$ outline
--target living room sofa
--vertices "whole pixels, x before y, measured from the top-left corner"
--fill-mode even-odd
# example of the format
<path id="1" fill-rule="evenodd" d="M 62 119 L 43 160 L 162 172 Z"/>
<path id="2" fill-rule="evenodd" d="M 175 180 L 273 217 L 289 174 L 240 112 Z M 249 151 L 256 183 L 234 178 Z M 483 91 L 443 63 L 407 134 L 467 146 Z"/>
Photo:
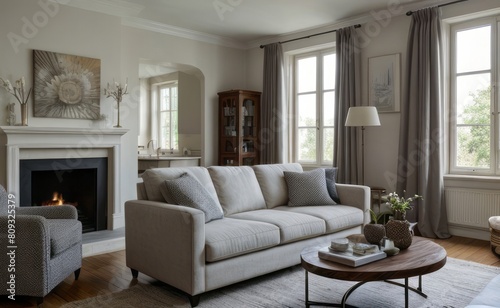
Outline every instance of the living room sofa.
<path id="1" fill-rule="evenodd" d="M 186 293 L 193 307 L 197 305 L 202 293 L 271 272 L 299 264 L 301 250 L 307 246 L 327 245 L 334 239 L 362 233 L 363 225 L 369 222 L 370 190 L 367 186 L 333 183 L 340 204 L 335 203 L 290 206 L 289 194 L 293 193 L 306 200 L 313 200 L 324 193 L 325 185 L 311 188 L 311 183 L 295 183 L 294 191 L 289 190 L 290 183 L 289 176 L 307 176 L 299 163 L 234 167 L 219 166 L 148 169 L 143 175 L 143 183 L 138 183 L 138 199 L 127 201 L 125 205 L 126 251 L 126 263 L 135 278 L 140 272 L 166 283 Z M 201 186 L 196 190 L 203 190 L 205 195 L 219 202 L 224 216 L 206 223 L 205 211 L 195 208 L 167 203 L 165 189 L 162 185 L 187 175 L 197 179 Z M 302 187 L 309 191 L 301 192 Z"/>

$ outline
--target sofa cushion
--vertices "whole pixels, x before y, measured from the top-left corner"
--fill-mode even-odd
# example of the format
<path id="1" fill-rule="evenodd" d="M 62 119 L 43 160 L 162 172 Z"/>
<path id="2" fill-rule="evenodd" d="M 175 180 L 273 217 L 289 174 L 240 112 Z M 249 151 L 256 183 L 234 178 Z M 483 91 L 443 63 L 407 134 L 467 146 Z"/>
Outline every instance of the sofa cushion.
<path id="1" fill-rule="evenodd" d="M 231 167 L 225 166 L 213 166 L 208 168 L 209 172 L 218 195 L 219 201 L 223 208 L 225 216 L 237 213 L 247 211 L 262 209 L 266 208 L 265 200 L 254 172 L 252 168 L 248 166 Z"/>
<path id="2" fill-rule="evenodd" d="M 55 256 L 63 252 L 67 249 L 77 244 L 81 244 L 82 238 L 82 226 L 81 222 L 75 219 L 47 219 L 46 221 L 48 225 L 50 235 L 51 257 Z"/>
<path id="3" fill-rule="evenodd" d="M 278 227 L 274 225 L 262 222 L 228 218 L 221 220 L 217 220 L 205 225 L 205 253 L 207 262 L 212 262 L 237 256 L 275 246 L 279 244 L 280 240 L 280 232 Z"/>
<path id="4" fill-rule="evenodd" d="M 327 189 L 329 195 L 333 201 L 338 204 L 341 203 L 337 192 L 336 185 L 337 168 L 325 168 L 325 174 Z"/>
<path id="5" fill-rule="evenodd" d="M 320 168 L 305 172 L 294 172 L 284 171 L 284 175 L 288 188 L 289 201 L 287 205 L 291 206 L 322 205 L 329 205 L 336 204 L 330 197 L 327 191 L 325 173 L 324 169 Z"/>
<path id="6" fill-rule="evenodd" d="M 163 168 L 147 169 L 142 176 L 144 183 L 144 187 L 146 192 L 147 200 L 171 203 L 174 200 L 166 200 L 162 194 L 159 186 L 166 180 L 169 180 L 179 178 L 182 174 L 187 173 L 194 176 L 207 190 L 217 201 L 217 194 L 216 192 L 209 174 L 206 168 L 202 167 L 183 167 L 181 168 Z"/>
<path id="7" fill-rule="evenodd" d="M 205 213 L 205 223 L 218 219 L 223 219 L 223 212 L 219 203 L 205 188 L 198 180 L 188 173 L 185 173 L 178 178 L 170 180 L 166 180 L 161 184 L 160 188 L 163 195 L 173 199 L 176 204 L 198 209 Z"/>
<path id="8" fill-rule="evenodd" d="M 363 224 L 364 214 L 362 210 L 351 206 L 339 205 L 332 206 L 315 206 L 297 207 L 281 206 L 274 209 L 276 210 L 310 215 L 324 220 L 326 224 L 326 233 L 333 233 L 345 229 L 361 225 Z"/>
<path id="9" fill-rule="evenodd" d="M 279 211 L 272 209 L 266 209 L 264 210 L 258 210 L 235 214 L 230 216 L 232 218 L 241 219 L 264 222 L 275 225 L 280 228 L 280 243 L 283 244 L 321 235 L 325 234 L 325 221 L 316 217 L 298 213 Z"/>
<path id="10" fill-rule="evenodd" d="M 278 164 L 258 165 L 252 166 L 261 189 L 268 209 L 278 206 L 285 205 L 288 203 L 288 188 L 284 176 L 284 171 L 302 172 L 303 170 L 301 165 L 297 163 L 291 163 L 287 164 Z"/>

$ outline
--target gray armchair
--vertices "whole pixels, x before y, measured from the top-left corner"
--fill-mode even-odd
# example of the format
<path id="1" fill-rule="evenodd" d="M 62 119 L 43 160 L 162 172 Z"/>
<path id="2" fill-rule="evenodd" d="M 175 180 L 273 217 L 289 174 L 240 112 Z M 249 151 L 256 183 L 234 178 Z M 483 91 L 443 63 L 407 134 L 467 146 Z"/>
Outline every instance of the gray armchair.
<path id="1" fill-rule="evenodd" d="M 78 278 L 82 262 L 82 227 L 81 222 L 77 220 L 77 212 L 75 207 L 69 205 L 57 206 L 15 207 L 15 224 L 13 225 L 8 206 L 9 199 L 5 190 L 0 184 L 0 282 L 3 287 L 0 288 L 0 295 L 10 295 L 15 292 L 15 296 L 29 296 L 36 297 L 38 306 L 42 303 L 44 297 L 57 285 L 74 272 L 76 281 Z M 11 274 L 15 274 L 15 291 L 10 292 L 9 282 Z M 14 243 L 9 242 L 9 235 L 15 235 Z M 15 254 L 9 253 L 15 250 Z"/>

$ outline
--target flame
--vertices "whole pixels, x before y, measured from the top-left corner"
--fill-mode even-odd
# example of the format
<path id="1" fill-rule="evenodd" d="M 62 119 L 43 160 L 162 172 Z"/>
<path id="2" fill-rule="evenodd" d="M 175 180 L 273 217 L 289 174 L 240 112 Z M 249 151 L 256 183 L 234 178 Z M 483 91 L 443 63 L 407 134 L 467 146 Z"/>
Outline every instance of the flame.
<path id="1" fill-rule="evenodd" d="M 47 205 L 52 206 L 63 205 L 65 200 L 63 199 L 63 195 L 58 193 L 59 192 L 53 192 L 53 196 L 51 200 L 46 201 L 41 204 L 43 205 Z"/>

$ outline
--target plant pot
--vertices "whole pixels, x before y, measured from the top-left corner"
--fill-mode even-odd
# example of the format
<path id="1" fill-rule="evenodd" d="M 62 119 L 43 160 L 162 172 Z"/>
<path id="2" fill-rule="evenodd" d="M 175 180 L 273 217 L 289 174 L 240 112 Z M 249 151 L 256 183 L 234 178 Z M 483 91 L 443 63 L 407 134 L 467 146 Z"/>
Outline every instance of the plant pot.
<path id="1" fill-rule="evenodd" d="M 406 220 L 397 220 L 393 219 L 388 222 L 385 227 L 386 231 L 386 236 L 390 239 L 394 241 L 394 246 L 402 250 L 407 249 L 411 245 L 413 236 L 413 232 L 411 229 L 414 225 L 410 227 L 410 223 Z"/>
<path id="2" fill-rule="evenodd" d="M 386 231 L 384 225 L 378 224 L 368 224 L 364 226 L 364 234 L 365 238 L 369 243 L 378 245 L 384 236 L 386 236 Z"/>

